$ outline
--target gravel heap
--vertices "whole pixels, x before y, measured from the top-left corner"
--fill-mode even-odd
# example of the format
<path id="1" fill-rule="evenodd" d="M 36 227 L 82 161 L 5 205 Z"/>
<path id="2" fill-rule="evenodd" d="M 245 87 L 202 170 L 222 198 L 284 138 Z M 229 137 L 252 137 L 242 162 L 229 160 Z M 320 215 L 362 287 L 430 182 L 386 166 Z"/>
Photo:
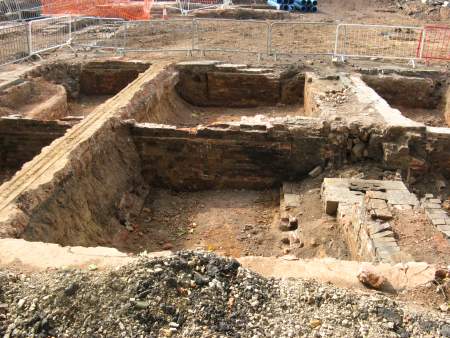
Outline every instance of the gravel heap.
<path id="1" fill-rule="evenodd" d="M 169 257 L 152 259 L 144 258 L 112 272 L 65 270 L 28 275 L 16 274 L 6 271 L 0 272 L 0 336 L 11 337 L 232 337 L 425 337 L 450 336 L 450 319 L 442 314 L 430 312 L 424 313 L 407 310 L 405 306 L 377 293 L 370 294 L 348 290 L 314 282 L 295 279 L 284 280 L 264 278 L 241 267 L 237 261 L 217 256 L 212 253 L 183 251 Z"/>

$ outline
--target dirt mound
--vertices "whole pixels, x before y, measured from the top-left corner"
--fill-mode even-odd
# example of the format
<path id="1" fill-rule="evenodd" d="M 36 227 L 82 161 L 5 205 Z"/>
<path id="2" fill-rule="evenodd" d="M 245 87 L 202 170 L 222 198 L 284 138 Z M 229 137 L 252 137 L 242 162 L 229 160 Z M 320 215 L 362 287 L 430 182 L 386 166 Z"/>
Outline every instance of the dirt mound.
<path id="1" fill-rule="evenodd" d="M 450 336 L 450 328 L 444 316 L 431 312 L 414 312 L 384 296 L 374 294 L 370 295 L 301 280 L 289 280 L 267 279 L 241 268 L 238 262 L 207 253 L 181 252 L 171 257 L 152 259 L 144 259 L 115 271 L 100 273 L 93 266 L 89 272 L 66 270 L 25 276 L 0 271 L 0 335 L 7 337 L 39 336 L 96 337 L 142 337 L 287 337 L 324 336 L 347 337 L 361 336 L 374 337 L 403 336 Z"/>

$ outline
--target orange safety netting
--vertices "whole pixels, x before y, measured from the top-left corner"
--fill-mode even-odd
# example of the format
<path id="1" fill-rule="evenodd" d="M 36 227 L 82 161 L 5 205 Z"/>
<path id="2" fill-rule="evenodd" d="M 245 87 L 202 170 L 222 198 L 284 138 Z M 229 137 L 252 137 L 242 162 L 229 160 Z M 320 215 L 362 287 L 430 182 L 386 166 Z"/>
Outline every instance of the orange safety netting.
<path id="1" fill-rule="evenodd" d="M 113 18 L 122 18 L 128 20 L 145 20 L 150 19 L 150 10 L 153 0 L 134 1 L 126 0 L 46 0 L 42 0 L 42 13 L 45 15 L 58 15 L 65 14 L 89 16 Z"/>

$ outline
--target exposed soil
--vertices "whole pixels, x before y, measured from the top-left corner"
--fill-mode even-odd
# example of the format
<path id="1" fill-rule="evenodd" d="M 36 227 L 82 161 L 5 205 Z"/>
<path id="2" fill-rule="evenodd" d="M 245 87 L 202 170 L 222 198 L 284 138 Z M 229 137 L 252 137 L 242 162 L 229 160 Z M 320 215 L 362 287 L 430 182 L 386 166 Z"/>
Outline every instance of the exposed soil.
<path id="1" fill-rule="evenodd" d="M 450 246 L 448 240 L 444 238 L 442 233 L 435 228 L 427 219 L 423 211 L 418 210 L 412 215 L 408 213 L 398 213 L 393 221 L 390 222 L 396 235 L 398 244 L 403 252 L 410 254 L 415 261 L 422 261 L 430 263 L 443 264 L 448 264 L 450 255 Z"/>
<path id="2" fill-rule="evenodd" d="M 96 107 L 100 105 L 113 96 L 114 95 L 80 95 L 76 100 L 72 100 L 68 102 L 68 115 L 75 116 L 86 116 L 92 112 Z"/>
<path id="3" fill-rule="evenodd" d="M 13 176 L 15 172 L 12 170 L 5 170 L 5 169 L 0 171 L 0 185 L 9 180 Z"/>
<path id="4" fill-rule="evenodd" d="M 279 195 L 276 190 L 260 191 L 234 190 L 190 192 L 177 193 L 165 190 L 157 190 L 151 192 L 149 197 L 141 214 L 133 226 L 133 231 L 125 230 L 117 236 L 114 246 L 123 251 L 134 252 L 148 251 L 175 250 L 199 248 L 237 257 L 244 255 L 259 255 L 268 256 L 275 255 L 280 253 L 277 224 L 279 203 Z"/>
<path id="5" fill-rule="evenodd" d="M 177 93 L 171 92 L 165 98 L 164 103 L 152 109 L 142 122 L 148 122 L 165 124 L 188 127 L 194 127 L 200 125 L 207 125 L 215 123 L 224 123 L 238 121 L 260 121 L 268 118 L 294 116 L 302 116 L 304 112 L 303 104 L 293 104 L 291 105 L 279 104 L 275 106 L 264 106 L 253 108 L 205 107 L 201 107 L 190 104 L 182 99 Z"/>
<path id="6" fill-rule="evenodd" d="M 188 126 L 207 125 L 217 123 L 237 122 L 243 120 L 249 119 L 256 120 L 259 118 L 263 119 L 268 118 L 294 116 L 302 116 L 304 113 L 303 105 L 281 105 L 276 107 L 241 108 L 209 107 L 193 107 L 184 113 L 184 114 L 179 111 L 177 113 L 178 115 L 182 114 L 181 122 L 177 119 L 170 119 L 167 123 L 177 125 Z"/>
<path id="7" fill-rule="evenodd" d="M 131 252 L 191 249 L 201 248 L 236 257 L 246 255 L 279 256 L 288 253 L 300 258 L 331 257 L 342 259 L 349 259 L 349 254 L 345 243 L 339 233 L 335 219 L 324 215 L 320 199 L 320 180 L 306 180 L 302 186 L 302 211 L 298 218 L 300 223 L 299 232 L 301 244 L 294 244 L 288 247 L 281 240 L 289 234 L 278 230 L 279 216 L 279 195 L 276 190 L 260 191 L 234 190 L 191 192 L 178 193 L 166 190 L 158 190 L 151 193 L 139 218 L 115 237 L 114 246 L 122 251 Z"/>
<path id="8" fill-rule="evenodd" d="M 450 294 L 450 285 L 448 281 L 442 284 L 435 282 L 431 282 L 403 293 L 398 294 L 397 299 L 403 301 L 407 301 L 407 302 L 432 309 L 438 309 L 442 306 L 448 305 Z"/>
<path id="9" fill-rule="evenodd" d="M 313 179 L 306 179 L 300 183 L 298 192 L 301 197 L 300 213 L 297 217 L 299 221 L 299 230 L 300 244 L 295 244 L 291 246 L 291 253 L 300 258 L 313 258 L 334 257 L 340 259 L 350 259 L 350 255 L 346 244 L 339 231 L 339 227 L 334 217 L 330 217 L 323 212 L 322 202 L 320 196 L 320 188 L 323 177 Z"/>
<path id="10" fill-rule="evenodd" d="M 415 121 L 423 123 L 428 126 L 439 127 L 449 127 L 446 122 L 442 111 L 438 109 L 433 109 L 413 108 L 407 107 L 409 108 L 394 106 L 392 107 L 399 109 L 404 116 Z"/>

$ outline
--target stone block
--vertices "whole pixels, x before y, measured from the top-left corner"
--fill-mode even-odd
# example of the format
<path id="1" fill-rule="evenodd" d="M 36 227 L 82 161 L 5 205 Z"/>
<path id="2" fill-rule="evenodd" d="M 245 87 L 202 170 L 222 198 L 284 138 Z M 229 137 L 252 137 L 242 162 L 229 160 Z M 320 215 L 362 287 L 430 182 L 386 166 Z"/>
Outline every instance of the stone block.
<path id="1" fill-rule="evenodd" d="M 282 193 L 285 194 L 292 194 L 297 192 L 298 190 L 298 184 L 293 182 L 283 182 L 282 187 Z"/>
<path id="2" fill-rule="evenodd" d="M 365 196 L 371 199 L 378 199 L 387 200 L 387 196 L 386 192 L 380 191 L 367 191 Z"/>
<path id="3" fill-rule="evenodd" d="M 286 208 L 296 208 L 300 207 L 300 196 L 296 194 L 284 194 L 284 203 Z"/>
<path id="4" fill-rule="evenodd" d="M 448 238 L 450 238 L 450 231 L 443 231 L 442 233 Z"/>
<path id="5" fill-rule="evenodd" d="M 339 184 L 335 185 L 326 179 L 325 178 L 322 187 L 322 199 L 324 203 L 326 213 L 332 215 L 336 214 L 340 202 L 349 203 L 347 204 L 360 203 L 363 201 L 363 195 L 352 192 L 345 186 Z"/>
<path id="6" fill-rule="evenodd" d="M 445 225 L 446 223 L 445 219 L 441 218 L 438 219 L 434 218 L 432 219 L 431 220 L 432 224 L 436 226 L 441 225 Z"/>
<path id="7" fill-rule="evenodd" d="M 438 225 L 436 226 L 439 231 L 444 232 L 450 232 L 450 225 L 445 224 L 443 225 Z"/>
<path id="8" fill-rule="evenodd" d="M 387 253 L 387 254 L 391 255 L 395 253 L 400 252 L 400 247 L 397 245 L 392 245 L 386 244 L 384 245 L 376 248 L 377 255 L 378 254 L 381 252 Z"/>
<path id="9" fill-rule="evenodd" d="M 425 203 L 423 207 L 427 209 L 441 209 L 441 205 L 440 204 L 427 202 L 428 203 Z"/>
<path id="10" fill-rule="evenodd" d="M 419 202 L 416 196 L 408 191 L 409 190 L 389 190 L 388 189 L 387 194 L 388 203 L 392 205 L 413 205 L 415 206 L 419 204 Z"/>
<path id="11" fill-rule="evenodd" d="M 381 199 L 370 199 L 367 204 L 369 210 L 372 218 L 377 219 L 388 220 L 392 219 L 393 216 L 389 209 L 387 204 L 386 204 L 385 200 Z"/>
<path id="12" fill-rule="evenodd" d="M 388 230 L 380 232 L 374 234 L 371 236 L 372 238 L 373 239 L 385 237 L 394 237 L 394 233 L 392 231 Z"/>
<path id="13" fill-rule="evenodd" d="M 443 218 L 446 218 L 447 214 L 448 213 L 444 210 L 440 208 L 438 209 L 426 209 L 425 214 L 426 212 L 426 215 L 432 218 L 437 218 L 434 216 L 440 215 L 442 219 Z"/>
<path id="14" fill-rule="evenodd" d="M 395 243 L 393 244 L 397 245 L 397 242 L 395 238 L 390 236 L 386 237 L 372 238 L 375 244 L 376 243 Z"/>
<path id="15" fill-rule="evenodd" d="M 393 208 L 397 210 L 403 211 L 407 210 L 411 210 L 414 208 L 410 205 L 393 205 Z"/>
<path id="16" fill-rule="evenodd" d="M 392 230 L 392 228 L 390 224 L 386 222 L 384 223 L 377 223 L 373 222 L 368 225 L 369 235 L 372 235 L 383 231 Z"/>

